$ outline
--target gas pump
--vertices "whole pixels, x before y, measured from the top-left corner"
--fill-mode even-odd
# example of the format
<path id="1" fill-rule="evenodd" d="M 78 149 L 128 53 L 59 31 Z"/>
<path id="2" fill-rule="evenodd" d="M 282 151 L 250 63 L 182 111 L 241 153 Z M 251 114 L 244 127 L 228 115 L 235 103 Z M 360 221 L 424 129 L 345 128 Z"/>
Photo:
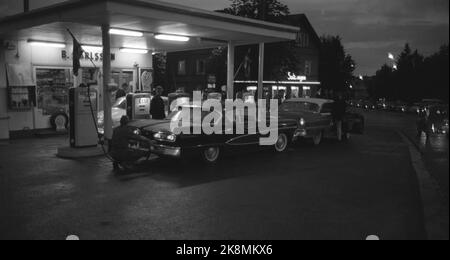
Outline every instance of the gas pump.
<path id="1" fill-rule="evenodd" d="M 128 116 L 130 120 L 149 119 L 150 119 L 150 111 L 151 97 L 149 93 L 134 93 L 132 94 L 128 94 L 127 97 L 127 116 Z"/>
<path id="2" fill-rule="evenodd" d="M 79 88 L 71 88 L 69 91 L 70 129 L 70 144 L 72 148 L 95 147 L 98 143 L 98 135 L 96 126 L 97 118 L 98 96 L 97 90 L 90 90 L 82 84 Z"/>

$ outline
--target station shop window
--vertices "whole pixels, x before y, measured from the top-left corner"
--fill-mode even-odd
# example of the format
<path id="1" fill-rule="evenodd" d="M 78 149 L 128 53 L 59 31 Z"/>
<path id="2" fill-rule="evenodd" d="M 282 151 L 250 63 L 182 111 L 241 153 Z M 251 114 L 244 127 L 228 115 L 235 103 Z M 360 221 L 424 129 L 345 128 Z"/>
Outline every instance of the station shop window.
<path id="1" fill-rule="evenodd" d="M 36 98 L 35 91 L 35 87 L 33 86 L 18 86 L 20 87 L 9 86 L 8 89 L 8 109 L 12 111 L 20 111 L 29 110 L 33 107 L 35 106 Z"/>
<path id="2" fill-rule="evenodd" d="M 178 62 L 178 66 L 177 73 L 179 75 L 186 75 L 186 60 L 182 60 Z"/>
<path id="3" fill-rule="evenodd" d="M 112 78 L 113 82 L 117 84 L 120 88 L 121 87 L 125 84 L 129 85 L 129 89 L 125 90 L 127 92 L 131 92 L 135 91 L 134 86 L 135 88 L 134 79 L 134 71 L 130 70 L 114 69 L 112 72 Z"/>
<path id="4" fill-rule="evenodd" d="M 197 60 L 196 63 L 196 75 L 205 75 L 206 73 L 206 61 L 204 60 Z"/>
<path id="5" fill-rule="evenodd" d="M 73 85 L 73 79 L 71 69 L 67 68 L 36 68 L 37 105 L 38 109 L 41 109 L 43 115 L 52 115 L 58 112 L 64 111 L 68 110 L 69 102 L 69 90 Z"/>

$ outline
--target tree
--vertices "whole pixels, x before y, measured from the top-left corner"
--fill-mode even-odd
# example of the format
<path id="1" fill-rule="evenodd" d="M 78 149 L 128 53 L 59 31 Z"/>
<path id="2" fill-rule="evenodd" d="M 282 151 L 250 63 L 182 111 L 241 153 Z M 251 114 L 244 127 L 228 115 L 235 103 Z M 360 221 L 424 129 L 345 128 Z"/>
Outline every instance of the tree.
<path id="1" fill-rule="evenodd" d="M 424 96 L 425 89 L 423 88 L 424 58 L 423 56 L 419 54 L 418 50 L 412 51 L 409 44 L 407 43 L 404 48 L 404 49 L 397 60 L 397 70 L 395 73 L 395 80 L 393 88 L 394 88 L 393 93 L 390 99 L 399 100 L 404 99 L 402 100 L 413 101 L 419 99 Z"/>
<path id="2" fill-rule="evenodd" d="M 427 89 L 425 97 L 430 98 L 439 98 L 444 100 L 448 102 L 449 98 L 449 78 L 448 74 L 449 68 L 449 44 L 440 47 L 440 50 L 434 54 L 424 59 L 424 69 L 425 67 L 424 77 L 426 77 L 423 84 Z"/>
<path id="3" fill-rule="evenodd" d="M 449 79 L 448 75 L 449 65 L 449 50 L 448 45 L 443 45 L 438 52 L 428 57 L 421 55 L 418 50 L 413 51 L 409 44 L 404 44 L 406 45 L 396 61 L 397 67 L 395 71 L 391 66 L 385 65 L 378 71 L 371 82 L 371 92 L 372 97 L 381 98 L 386 98 L 393 101 L 400 100 L 411 102 L 418 101 L 425 98 L 433 98 L 448 101 L 449 97 Z"/>
<path id="4" fill-rule="evenodd" d="M 290 14 L 288 6 L 281 3 L 277 0 L 229 0 L 232 2 L 230 7 L 219 11 L 225 13 L 233 15 L 238 16 L 255 19 L 264 20 L 272 22 L 281 22 L 282 18 Z"/>
<path id="5" fill-rule="evenodd" d="M 323 36 L 321 39 L 320 66 L 320 80 L 324 89 L 336 91 L 347 91 L 351 83 L 356 64 L 352 57 L 348 54 L 346 52 L 343 46 L 341 38 L 338 36 Z"/>

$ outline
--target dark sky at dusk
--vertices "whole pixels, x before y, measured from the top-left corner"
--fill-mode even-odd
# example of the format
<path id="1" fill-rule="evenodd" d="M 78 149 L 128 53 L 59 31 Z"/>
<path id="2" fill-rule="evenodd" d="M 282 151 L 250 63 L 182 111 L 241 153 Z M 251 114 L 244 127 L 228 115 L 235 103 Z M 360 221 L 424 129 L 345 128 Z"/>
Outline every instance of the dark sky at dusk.
<path id="1" fill-rule="evenodd" d="M 439 46 L 449 41 L 449 0 L 280 0 L 291 8 L 291 13 L 306 13 L 319 35 L 328 34 L 341 35 L 348 51 L 358 63 L 357 74 L 372 75 L 384 63 L 388 62 L 388 51 L 398 55 L 407 41 L 415 48 L 421 52 L 428 55 L 438 50 Z M 230 0 L 163 0 L 170 2 L 211 10 L 220 9 L 229 5 Z"/>
<path id="2" fill-rule="evenodd" d="M 438 50 L 439 46 L 449 42 L 449 0 L 280 0 L 291 8 L 291 13 L 306 13 L 319 35 L 328 34 L 341 36 L 348 51 L 358 63 L 356 74 L 371 75 L 384 63 L 388 62 L 388 51 L 398 55 L 407 41 L 413 48 L 417 48 L 422 53 L 428 55 Z M 161 0 L 209 10 L 221 9 L 230 5 L 230 0 Z M 32 7 L 59 2 L 64 0 L 31 0 Z M 10 2 L 9 6 L 19 5 L 23 1 L 11 0 L 0 0 L 0 7 L 5 7 L 5 3 Z"/>

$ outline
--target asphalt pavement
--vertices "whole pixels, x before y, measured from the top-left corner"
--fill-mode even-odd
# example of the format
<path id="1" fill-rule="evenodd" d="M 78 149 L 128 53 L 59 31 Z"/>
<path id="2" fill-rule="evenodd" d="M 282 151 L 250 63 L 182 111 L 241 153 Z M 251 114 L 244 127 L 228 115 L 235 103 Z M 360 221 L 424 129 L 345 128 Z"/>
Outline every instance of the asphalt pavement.
<path id="1" fill-rule="evenodd" d="M 365 135 L 355 136 L 347 143 L 339 143 L 333 140 L 326 140 L 319 148 L 306 144 L 293 145 L 286 154 L 276 154 L 269 150 L 243 152 L 229 155 L 215 166 L 206 166 L 194 160 L 184 162 L 158 159 L 140 164 L 132 174 L 113 174 L 111 163 L 104 158 L 93 158 L 74 161 L 56 158 L 55 153 L 58 146 L 67 144 L 68 140 L 63 137 L 18 140 L 0 144 L 0 239 L 64 239 L 71 234 L 83 239 L 221 239 L 229 240 L 264 239 L 272 240 L 285 239 L 347 239 L 364 240 L 370 235 L 375 235 L 382 239 L 426 239 L 426 234 L 423 207 L 416 173 L 411 163 L 408 145 L 403 140 L 395 127 L 383 121 L 400 123 L 395 117 L 373 113 L 368 116 L 368 127 Z M 404 119 L 408 125 L 411 119 Z"/>

